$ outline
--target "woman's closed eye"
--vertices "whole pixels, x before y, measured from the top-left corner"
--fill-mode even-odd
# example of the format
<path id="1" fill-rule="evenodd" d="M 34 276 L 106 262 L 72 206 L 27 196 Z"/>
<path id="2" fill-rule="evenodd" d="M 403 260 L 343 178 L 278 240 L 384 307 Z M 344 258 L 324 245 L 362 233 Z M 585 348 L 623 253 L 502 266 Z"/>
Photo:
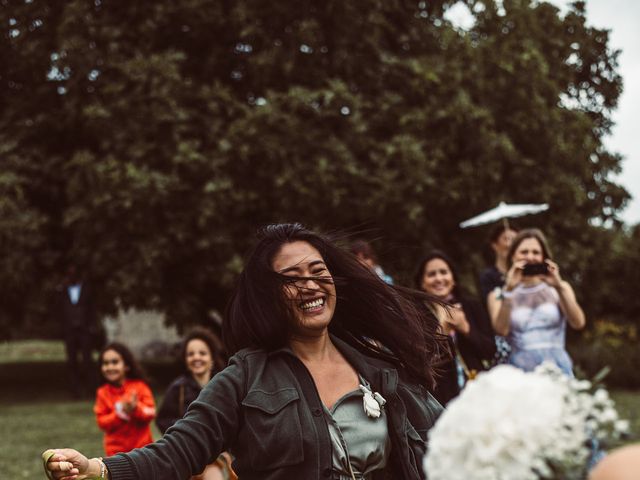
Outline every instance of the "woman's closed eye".
<path id="1" fill-rule="evenodd" d="M 282 280 L 284 284 L 292 284 L 301 283 L 305 282 L 309 280 L 326 283 L 333 283 L 333 279 L 326 269 L 318 272 L 310 272 L 310 276 L 299 276 L 283 275 Z"/>

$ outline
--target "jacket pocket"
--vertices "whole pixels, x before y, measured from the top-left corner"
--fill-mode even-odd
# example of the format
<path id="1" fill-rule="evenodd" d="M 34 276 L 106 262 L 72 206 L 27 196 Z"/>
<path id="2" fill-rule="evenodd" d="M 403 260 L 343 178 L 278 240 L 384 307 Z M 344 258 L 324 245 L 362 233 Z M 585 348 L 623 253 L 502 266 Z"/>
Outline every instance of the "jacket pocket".
<path id="1" fill-rule="evenodd" d="M 252 469 L 261 471 L 301 463 L 304 459 L 302 431 L 298 409 L 300 398 L 296 388 L 287 388 L 271 392 L 256 390 L 250 391 L 242 402 L 244 412 L 245 424 L 240 434 L 239 442 L 247 451 L 247 457 Z"/>

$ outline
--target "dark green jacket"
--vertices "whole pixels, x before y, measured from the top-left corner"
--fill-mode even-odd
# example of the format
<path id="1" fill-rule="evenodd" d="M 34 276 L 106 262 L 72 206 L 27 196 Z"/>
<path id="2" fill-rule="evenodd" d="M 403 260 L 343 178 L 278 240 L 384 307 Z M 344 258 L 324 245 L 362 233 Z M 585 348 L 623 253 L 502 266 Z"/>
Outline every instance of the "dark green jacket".
<path id="1" fill-rule="evenodd" d="M 184 418 L 171 427 L 161 440 L 146 447 L 105 459 L 113 480 L 181 480 L 199 472 L 222 451 L 229 450 L 235 455 L 234 467 L 241 480 L 299 480 L 330 479 L 332 475 L 332 447 L 320 399 L 311 376 L 306 368 L 288 348 L 272 352 L 249 349 L 242 350 L 232 357 L 227 368 L 214 377 L 189 408 Z M 375 479 L 423 480 L 422 461 L 426 446 L 427 432 L 441 412 L 441 407 L 423 387 L 408 384 L 400 379 L 397 371 L 388 363 L 365 356 L 341 340 L 332 337 L 333 342 L 353 367 L 387 400 L 386 409 L 392 446 L 390 465 Z"/>

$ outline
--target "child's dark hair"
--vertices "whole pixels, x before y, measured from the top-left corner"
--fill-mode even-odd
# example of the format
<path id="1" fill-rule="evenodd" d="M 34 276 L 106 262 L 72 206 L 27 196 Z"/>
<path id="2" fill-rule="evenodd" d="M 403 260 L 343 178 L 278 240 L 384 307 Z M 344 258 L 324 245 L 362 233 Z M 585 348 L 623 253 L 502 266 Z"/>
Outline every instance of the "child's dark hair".
<path id="1" fill-rule="evenodd" d="M 213 366 L 212 375 L 224 369 L 227 362 L 227 357 L 224 346 L 221 340 L 212 332 L 203 327 L 194 327 L 185 337 L 182 344 L 180 356 L 180 360 L 183 365 L 185 364 L 187 346 L 191 340 L 198 339 L 204 342 L 209 349 L 213 362 Z"/>
<path id="2" fill-rule="evenodd" d="M 118 342 L 110 342 L 101 350 L 98 363 L 101 369 L 105 352 L 112 350 L 119 354 L 122 358 L 125 365 L 128 369 L 125 375 L 127 379 L 136 379 L 146 381 L 146 376 L 142 368 L 135 358 L 130 349 L 123 344 Z"/>

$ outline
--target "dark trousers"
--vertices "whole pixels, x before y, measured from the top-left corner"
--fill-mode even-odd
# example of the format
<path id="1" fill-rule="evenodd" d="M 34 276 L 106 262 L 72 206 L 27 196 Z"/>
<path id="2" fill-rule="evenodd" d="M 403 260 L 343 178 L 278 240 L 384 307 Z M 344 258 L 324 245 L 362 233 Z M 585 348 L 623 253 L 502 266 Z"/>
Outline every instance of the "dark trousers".
<path id="1" fill-rule="evenodd" d="M 94 372 L 94 366 L 92 358 L 92 347 L 91 336 L 88 331 L 78 330 L 65 336 L 65 344 L 67 359 L 67 367 L 69 378 L 69 384 L 71 392 L 75 397 L 88 396 L 92 394 L 91 390 L 95 387 L 94 382 L 95 377 Z"/>

